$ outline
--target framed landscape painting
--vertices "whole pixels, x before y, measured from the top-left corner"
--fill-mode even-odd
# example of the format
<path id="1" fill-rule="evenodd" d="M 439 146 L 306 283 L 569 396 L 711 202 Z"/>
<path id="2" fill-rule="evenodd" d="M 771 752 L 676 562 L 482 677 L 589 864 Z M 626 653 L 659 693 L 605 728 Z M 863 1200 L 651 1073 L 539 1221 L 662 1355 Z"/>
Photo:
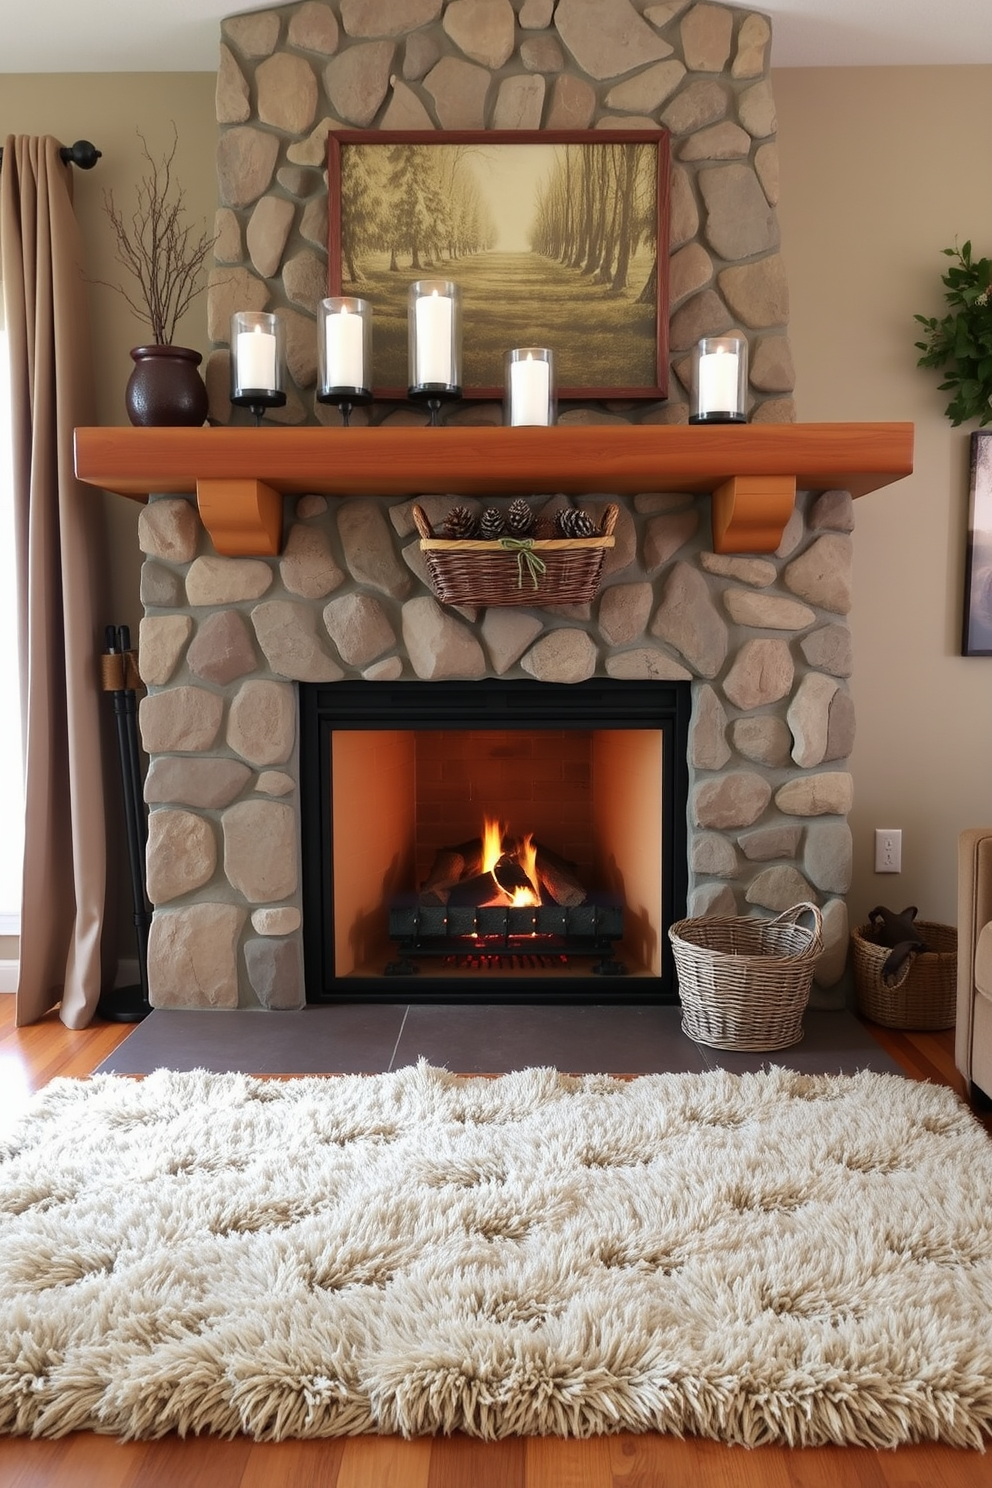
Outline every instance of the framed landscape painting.
<path id="1" fill-rule="evenodd" d="M 964 620 L 962 654 L 968 656 L 992 656 L 992 433 L 974 432 L 971 436 L 971 454 L 968 531 L 965 574 Z"/>
<path id="2" fill-rule="evenodd" d="M 502 398 L 503 354 L 519 346 L 549 346 L 555 353 L 559 399 L 665 398 L 668 390 L 668 290 L 669 136 L 660 130 L 446 132 L 332 131 L 328 137 L 328 293 L 360 296 L 372 304 L 374 396 L 385 399 L 407 397 L 407 291 L 411 281 L 441 277 L 459 285 L 462 304 L 464 398 Z"/>

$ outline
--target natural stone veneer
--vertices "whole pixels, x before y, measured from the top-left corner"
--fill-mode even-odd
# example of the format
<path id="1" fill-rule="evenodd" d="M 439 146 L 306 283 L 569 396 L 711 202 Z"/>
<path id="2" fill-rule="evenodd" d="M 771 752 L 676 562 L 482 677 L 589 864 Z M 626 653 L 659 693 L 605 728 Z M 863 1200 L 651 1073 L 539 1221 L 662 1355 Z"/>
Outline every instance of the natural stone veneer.
<path id="1" fill-rule="evenodd" d="M 140 707 L 151 818 L 149 877 L 155 903 L 148 972 L 155 1005 L 288 1007 L 302 1003 L 295 681 L 522 677 L 569 683 L 594 675 L 693 682 L 689 817 L 691 914 L 775 911 L 805 896 L 822 906 L 827 942 L 817 976 L 828 987 L 841 977 L 847 944 L 851 780 L 844 766 L 853 740 L 849 635 L 852 505 L 845 492 L 802 496 L 775 557 L 713 555 L 706 500 L 659 490 L 624 499 L 600 598 L 585 606 L 480 610 L 444 608 L 431 596 L 408 502 L 301 497 L 289 511 L 283 554 L 274 560 L 217 558 L 188 499 L 157 498 L 142 513 L 141 671 L 150 693 Z M 751 9 L 674 0 L 311 0 L 225 20 L 216 90 L 219 196 L 215 268 L 208 293 L 210 419 L 221 424 L 247 419 L 229 404 L 229 318 L 235 309 L 274 308 L 286 324 L 288 405 L 269 416 L 287 423 L 338 423 L 338 411 L 316 403 L 316 307 L 327 286 L 325 142 L 330 129 L 656 128 L 670 131 L 670 399 L 562 405 L 561 423 L 685 423 L 690 352 L 699 336 L 736 330 L 750 342 L 749 419 L 765 423 L 793 420 L 793 360 L 787 336 L 788 292 L 776 218 L 779 178 L 768 19 Z M 352 415 L 355 422 L 422 422 L 419 410 L 377 403 Z M 500 424 L 501 408 L 470 401 L 447 411 L 449 423 Z M 427 493 L 419 500 L 436 523 L 456 498 Z M 601 517 L 609 494 L 579 504 Z"/>
<path id="2" fill-rule="evenodd" d="M 845 682 L 849 661 L 844 616 L 849 588 L 851 499 L 834 491 L 802 495 L 780 550 L 772 558 L 720 557 L 709 552 L 708 500 L 674 493 L 642 493 L 623 505 L 627 536 L 622 556 L 591 605 L 480 610 L 444 607 L 415 578 L 421 559 L 409 501 L 300 499 L 289 508 L 288 559 L 223 560 L 212 553 L 191 499 L 154 497 L 140 521 L 144 552 L 174 600 L 149 606 L 140 630 L 140 668 L 149 692 L 139 707 L 143 742 L 152 757 L 146 788 L 150 814 L 148 883 L 155 908 L 148 972 L 154 1005 L 298 1007 L 303 1001 L 295 681 L 520 677 L 569 684 L 593 675 L 692 681 L 689 803 L 690 914 L 778 912 L 804 899 L 822 906 L 827 939 L 817 978 L 826 988 L 841 977 L 848 934 L 844 900 L 851 876 L 851 778 L 844 765 L 854 737 Z M 427 496 L 424 505 L 440 512 L 453 498 Z"/>

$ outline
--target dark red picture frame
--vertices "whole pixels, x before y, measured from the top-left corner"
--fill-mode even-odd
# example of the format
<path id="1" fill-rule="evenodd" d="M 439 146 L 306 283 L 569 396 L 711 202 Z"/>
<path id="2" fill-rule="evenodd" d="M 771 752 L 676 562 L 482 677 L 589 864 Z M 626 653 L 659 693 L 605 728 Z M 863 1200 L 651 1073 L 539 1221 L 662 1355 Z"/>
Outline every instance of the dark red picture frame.
<path id="1" fill-rule="evenodd" d="M 553 166 L 559 173 L 558 198 L 575 202 L 591 187 L 562 190 L 560 173 L 586 170 L 616 181 L 622 178 L 653 182 L 653 196 L 638 192 L 639 223 L 626 222 L 627 239 L 640 253 L 638 265 L 644 280 L 635 305 L 629 286 L 618 288 L 571 263 L 571 320 L 551 317 L 550 306 L 533 313 L 542 298 L 523 285 L 519 295 L 477 291 L 475 308 L 463 293 L 463 338 L 470 348 L 489 317 L 491 342 L 484 370 L 494 374 L 473 383 L 467 354 L 462 394 L 465 398 L 499 400 L 504 392 L 497 379 L 491 318 L 497 314 L 504 349 L 522 345 L 551 345 L 559 361 L 558 398 L 567 400 L 666 399 L 668 392 L 669 326 L 668 272 L 670 141 L 664 130 L 498 131 L 380 131 L 332 130 L 327 139 L 328 207 L 328 295 L 355 294 L 371 300 L 374 330 L 384 311 L 391 324 L 390 358 L 393 375 L 381 387 L 373 366 L 376 399 L 407 399 L 404 373 L 397 374 L 400 304 L 405 317 L 406 284 L 413 278 L 458 278 L 458 259 L 419 263 L 416 248 L 406 248 L 402 265 L 395 250 L 390 268 L 398 275 L 394 284 L 382 271 L 350 280 L 347 271 L 352 242 L 384 243 L 382 220 L 376 228 L 374 214 L 385 197 L 360 180 L 361 156 L 349 163 L 346 152 L 353 147 L 412 152 L 406 170 L 402 155 L 392 154 L 393 180 L 408 184 L 424 149 L 457 146 L 459 160 L 495 148 L 542 147 L 532 162 L 519 155 L 505 157 L 507 170 L 519 170 L 512 162 Z M 355 170 L 353 191 L 360 223 L 351 235 L 342 178 Z M 625 193 L 614 185 L 601 187 L 614 219 L 622 209 Z M 643 265 L 651 239 L 644 222 L 653 227 L 655 261 L 645 276 Z M 575 295 L 589 297 L 589 315 L 575 315 Z M 632 151 L 644 145 L 654 150 L 653 168 L 649 157 Z M 610 319 L 615 306 L 627 311 L 627 321 Z M 570 156 L 556 149 L 565 146 L 586 147 Z M 556 287 L 566 272 L 555 260 Z M 588 379 L 566 376 L 580 365 Z M 505 212 L 497 231 L 506 236 Z M 645 345 L 653 322 L 653 345 Z M 622 339 L 628 325 L 626 354 Z"/>

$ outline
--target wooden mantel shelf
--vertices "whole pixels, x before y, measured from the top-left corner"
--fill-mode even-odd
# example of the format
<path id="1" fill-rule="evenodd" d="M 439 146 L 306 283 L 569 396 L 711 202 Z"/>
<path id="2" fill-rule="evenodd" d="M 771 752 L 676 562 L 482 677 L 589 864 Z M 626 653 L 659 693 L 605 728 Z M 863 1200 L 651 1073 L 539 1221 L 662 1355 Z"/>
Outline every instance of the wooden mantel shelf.
<path id="1" fill-rule="evenodd" d="M 692 426 L 414 427 L 78 428 L 75 433 L 76 474 L 84 482 L 138 500 L 157 493 L 196 493 L 201 517 L 219 554 L 268 555 L 280 552 L 283 496 L 316 493 L 332 496 L 408 496 L 437 491 L 477 496 L 547 492 L 625 494 L 647 491 L 713 493 L 713 547 L 718 553 L 775 551 L 793 509 L 796 489 L 846 489 L 857 498 L 913 472 L 913 424 L 875 423 Z"/>

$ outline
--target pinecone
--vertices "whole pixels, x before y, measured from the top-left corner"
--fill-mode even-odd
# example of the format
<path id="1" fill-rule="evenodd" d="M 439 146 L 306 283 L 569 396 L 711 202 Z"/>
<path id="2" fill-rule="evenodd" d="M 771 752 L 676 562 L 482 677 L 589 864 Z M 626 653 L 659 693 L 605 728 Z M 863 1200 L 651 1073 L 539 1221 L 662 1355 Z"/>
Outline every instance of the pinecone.
<path id="1" fill-rule="evenodd" d="M 451 509 L 444 520 L 442 527 L 444 537 L 453 540 L 460 540 L 469 539 L 475 536 L 478 525 L 475 515 L 467 508 L 458 506 Z"/>
<path id="2" fill-rule="evenodd" d="M 598 530 L 594 521 L 587 512 L 577 508 L 564 508 L 558 512 L 557 521 L 557 528 L 560 535 L 567 538 L 582 538 L 595 536 Z"/>
<path id="3" fill-rule="evenodd" d="M 530 532 L 534 524 L 534 514 L 528 503 L 522 498 L 517 498 L 510 505 L 507 515 L 507 527 L 509 532 L 515 536 L 522 537 Z"/>
<path id="4" fill-rule="evenodd" d="M 493 507 L 485 509 L 481 517 L 479 527 L 480 537 L 484 540 L 494 540 L 501 536 L 505 530 L 506 524 L 503 512 Z"/>

